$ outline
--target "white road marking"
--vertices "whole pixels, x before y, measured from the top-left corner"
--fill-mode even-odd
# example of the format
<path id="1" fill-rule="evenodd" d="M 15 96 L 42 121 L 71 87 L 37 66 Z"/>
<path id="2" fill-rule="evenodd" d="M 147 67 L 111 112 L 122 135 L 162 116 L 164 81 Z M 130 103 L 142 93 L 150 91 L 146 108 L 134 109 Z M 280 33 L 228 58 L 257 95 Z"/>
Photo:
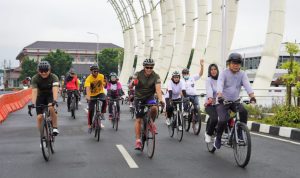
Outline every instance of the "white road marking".
<path id="1" fill-rule="evenodd" d="M 253 132 L 249 132 L 254 135 L 263 137 L 272 139 L 281 141 L 297 145 L 300 145 L 300 143 L 298 142 L 296 142 L 284 139 L 271 136 L 269 136 Z M 204 123 L 203 121 L 202 123 L 206 125 L 205 121 Z"/>
<path id="2" fill-rule="evenodd" d="M 138 166 L 133 159 L 129 154 L 126 149 L 125 149 L 123 145 L 116 145 L 116 146 L 119 150 L 123 156 L 130 168 L 138 168 Z"/>

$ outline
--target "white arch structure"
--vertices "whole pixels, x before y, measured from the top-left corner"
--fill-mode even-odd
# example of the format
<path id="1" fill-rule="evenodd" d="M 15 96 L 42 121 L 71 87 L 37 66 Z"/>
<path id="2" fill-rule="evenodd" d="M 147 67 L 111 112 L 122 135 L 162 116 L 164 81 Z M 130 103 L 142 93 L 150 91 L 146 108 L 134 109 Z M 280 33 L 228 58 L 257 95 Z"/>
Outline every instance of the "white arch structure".
<path id="1" fill-rule="evenodd" d="M 121 82 L 127 82 L 128 77 L 134 72 L 133 65 L 134 59 L 137 54 L 138 57 L 136 71 L 142 69 L 142 61 L 146 58 L 153 58 L 156 63 L 155 69 L 163 81 L 167 76 L 169 72 L 186 68 L 193 43 L 195 43 L 194 54 L 190 68 L 191 73 L 197 73 L 199 70 L 199 59 L 205 58 L 205 68 L 203 80 L 197 84 L 197 88 L 204 88 L 203 82 L 207 74 L 207 68 L 210 63 L 215 63 L 224 68 L 224 63 L 231 48 L 232 40 L 234 36 L 235 29 L 238 12 L 238 0 L 214 0 L 212 1 L 204 0 L 127 0 L 109 0 L 109 1 L 117 15 L 123 31 L 124 45 L 124 60 L 120 77 Z M 270 5 L 268 27 L 262 58 L 253 85 L 254 89 L 268 88 L 273 78 L 275 71 L 284 29 L 286 0 L 270 0 Z M 207 12 L 208 3 L 212 3 L 212 12 Z M 211 15 L 211 20 L 210 29 L 208 32 L 208 16 Z M 222 6 L 224 2 L 227 6 Z M 137 14 L 138 9 L 141 13 Z M 133 4 L 138 2 L 139 5 Z"/>

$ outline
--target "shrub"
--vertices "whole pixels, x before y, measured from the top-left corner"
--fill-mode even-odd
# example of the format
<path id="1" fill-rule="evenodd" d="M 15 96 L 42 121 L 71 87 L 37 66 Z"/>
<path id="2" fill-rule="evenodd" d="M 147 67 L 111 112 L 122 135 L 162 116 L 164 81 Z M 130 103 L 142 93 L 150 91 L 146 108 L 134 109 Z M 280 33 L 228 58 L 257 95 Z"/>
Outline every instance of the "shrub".
<path id="1" fill-rule="evenodd" d="M 291 106 L 289 109 L 287 106 L 282 106 L 284 107 L 279 108 L 275 114 L 274 119 L 276 125 L 281 126 L 292 126 L 300 123 L 300 108 L 295 106 Z"/>

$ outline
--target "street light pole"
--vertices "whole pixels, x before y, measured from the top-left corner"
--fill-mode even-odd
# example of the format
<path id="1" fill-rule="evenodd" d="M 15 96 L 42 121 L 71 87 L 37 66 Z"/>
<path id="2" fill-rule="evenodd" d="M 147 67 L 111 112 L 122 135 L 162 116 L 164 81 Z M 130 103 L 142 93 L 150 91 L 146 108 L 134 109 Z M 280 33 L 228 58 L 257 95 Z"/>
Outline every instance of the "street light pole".
<path id="1" fill-rule="evenodd" d="M 99 41 L 99 35 L 97 33 L 87 32 L 89 34 L 95 35 L 97 39 L 96 50 L 96 59 L 97 65 L 99 65 L 98 62 L 98 55 Z"/>

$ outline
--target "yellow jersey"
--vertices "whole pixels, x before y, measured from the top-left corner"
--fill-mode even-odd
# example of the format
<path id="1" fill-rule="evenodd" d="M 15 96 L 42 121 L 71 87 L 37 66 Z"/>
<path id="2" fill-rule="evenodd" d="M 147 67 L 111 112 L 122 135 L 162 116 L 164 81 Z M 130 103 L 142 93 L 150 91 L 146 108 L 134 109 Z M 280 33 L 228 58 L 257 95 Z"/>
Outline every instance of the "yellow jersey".
<path id="1" fill-rule="evenodd" d="M 89 96 L 96 96 L 102 93 L 104 93 L 104 89 L 105 83 L 104 75 L 102 74 L 98 74 L 96 78 L 91 74 L 86 78 L 85 82 L 84 87 L 90 87 L 90 91 Z"/>

